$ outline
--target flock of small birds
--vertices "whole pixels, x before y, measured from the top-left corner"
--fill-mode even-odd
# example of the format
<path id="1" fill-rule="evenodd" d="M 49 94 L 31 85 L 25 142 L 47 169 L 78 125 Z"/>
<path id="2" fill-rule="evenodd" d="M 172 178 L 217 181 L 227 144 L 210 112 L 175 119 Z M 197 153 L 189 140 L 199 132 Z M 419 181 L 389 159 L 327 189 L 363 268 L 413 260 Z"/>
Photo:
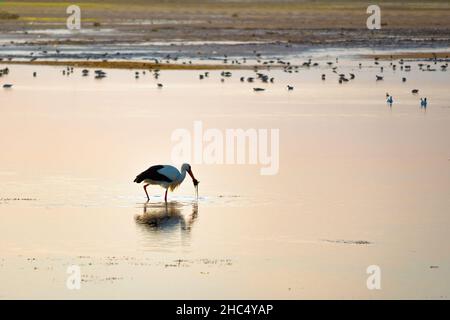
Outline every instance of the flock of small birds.
<path id="1" fill-rule="evenodd" d="M 420 63 L 418 65 L 420 71 L 424 71 L 433 72 L 437 71 L 437 68 L 432 66 L 438 64 L 438 60 L 435 56 L 432 60 L 432 64 L 428 64 Z M 412 68 L 411 65 L 405 64 L 404 59 L 400 59 L 398 63 L 401 71 L 409 72 Z M 421 108 L 427 108 L 428 102 L 427 97 L 420 97 L 420 104 Z M 393 96 L 386 92 L 386 101 L 390 107 L 392 106 L 394 101 Z M 445 63 L 440 65 L 440 71 L 447 71 L 448 67 L 448 60 L 446 59 Z M 390 62 L 391 69 L 395 71 L 397 68 L 397 64 Z M 419 89 L 412 89 L 411 92 L 414 96 L 415 95 L 419 94 Z M 385 78 L 380 75 L 376 75 L 376 81 L 381 81 Z M 375 57 L 375 65 L 379 65 L 379 58 Z M 402 82 L 406 82 L 407 78 L 402 76 Z M 384 70 L 384 67 L 381 65 L 380 70 L 381 74 Z M 360 66 L 361 69 L 361 63 Z"/>
<path id="2" fill-rule="evenodd" d="M 285 61 L 280 58 L 265 60 L 261 59 L 261 54 L 254 52 L 256 59 L 256 65 L 253 66 L 254 76 L 240 77 L 240 82 L 274 84 L 276 79 L 263 71 L 269 71 L 273 68 L 281 69 L 284 73 L 298 73 L 301 68 L 321 67 L 320 62 L 313 62 L 311 58 L 299 65 L 292 65 L 290 61 Z M 394 62 L 392 58 L 389 65 L 387 66 L 380 66 L 379 58 L 375 56 L 374 61 L 375 67 L 379 67 L 379 73 L 375 75 L 375 82 L 384 80 L 383 73 L 387 67 L 394 71 L 398 69 L 405 72 L 411 71 L 412 66 L 403 59 Z M 418 66 L 420 71 L 434 72 L 439 70 L 443 71 L 447 71 L 448 67 L 448 58 L 439 60 L 436 56 L 428 62 L 430 63 L 419 63 Z M 335 76 L 339 84 L 350 82 L 356 78 L 355 72 L 346 74 L 338 72 L 339 57 L 334 61 L 327 61 L 324 66 L 329 68 Z M 148 69 L 150 70 L 134 71 L 134 77 L 137 79 L 150 73 L 156 79 L 160 78 L 160 69 Z M 224 55 L 223 64 L 241 65 L 247 63 L 247 58 L 235 59 L 229 59 L 227 55 Z M 222 71 L 220 74 L 220 80 L 222 83 L 233 76 L 232 71 Z M 95 79 L 102 79 L 107 77 L 107 73 L 100 69 L 93 71 Z M 163 62 L 169 63 L 172 61 L 178 61 L 178 58 L 167 55 L 165 61 L 154 59 L 155 63 L 159 64 Z M 68 76 L 74 73 L 74 67 L 67 67 L 61 71 L 63 75 Z M 386 101 L 391 107 L 395 100 L 391 94 L 386 93 Z M 199 80 L 204 80 L 210 76 L 209 70 L 198 75 Z M 428 103 L 427 97 L 420 97 L 420 103 L 421 107 L 426 108 Z M 9 73 L 9 68 L 0 69 L 0 77 Z M 266 91 L 266 88 L 255 86 L 252 90 L 256 92 Z M 82 69 L 82 76 L 87 77 L 90 73 L 90 69 Z M 320 76 L 322 81 L 326 81 L 330 75 L 324 73 Z M 290 91 L 294 90 L 294 85 L 287 84 L 286 90 Z M 414 95 L 419 94 L 419 89 L 414 88 L 410 91 Z M 7 83 L 2 86 L 6 89 L 10 88 L 14 85 Z M 161 89 L 164 87 L 162 83 L 156 83 L 157 88 Z M 407 82 L 407 78 L 404 76 L 400 79 L 403 83 Z M 364 66 L 359 62 L 359 70 Z M 33 72 L 33 77 L 37 77 L 37 72 Z M 192 64 L 192 61 L 184 62 L 183 64 L 189 63 Z"/>
<path id="3" fill-rule="evenodd" d="M 96 79 L 102 79 L 107 77 L 107 73 L 103 70 L 99 69 L 93 71 L 95 80 Z M 72 67 L 66 67 L 66 68 L 62 70 L 62 75 L 69 76 L 74 73 L 74 68 Z M 158 79 L 160 75 L 160 71 L 161 70 L 158 69 L 154 70 L 148 70 L 148 72 L 153 73 L 154 79 Z M 141 75 L 145 75 L 148 73 L 144 70 L 142 71 L 135 71 L 134 73 L 135 79 L 139 79 Z M 81 73 L 83 77 L 88 77 L 90 73 L 90 69 L 83 69 Z M 158 88 L 162 88 L 164 86 L 160 83 L 156 83 Z M 36 77 L 37 73 L 33 71 L 33 76 Z"/>

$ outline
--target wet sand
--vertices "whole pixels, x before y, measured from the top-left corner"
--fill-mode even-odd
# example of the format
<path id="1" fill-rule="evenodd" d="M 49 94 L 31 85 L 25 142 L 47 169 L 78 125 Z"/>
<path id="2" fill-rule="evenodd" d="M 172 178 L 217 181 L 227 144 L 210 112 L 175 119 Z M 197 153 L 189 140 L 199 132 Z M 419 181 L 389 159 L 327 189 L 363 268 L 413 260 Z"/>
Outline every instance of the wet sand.
<path id="1" fill-rule="evenodd" d="M 363 67 L 359 70 L 358 61 L 341 58 L 337 64 L 339 73 L 356 73 L 356 79 L 339 85 L 337 75 L 325 64 L 288 73 L 279 68 L 264 72 L 276 78 L 274 83 L 241 83 L 239 77 L 255 76 L 253 70 L 232 70 L 232 76 L 221 83 L 220 70 L 211 70 L 208 78 L 199 81 L 199 70 L 162 70 L 158 81 L 149 72 L 136 80 L 132 70 L 107 70 L 108 77 L 101 80 L 82 76 L 80 67 L 69 76 L 62 76 L 62 66 L 1 65 L 10 67 L 10 74 L 0 78 L 1 83 L 13 83 L 13 89 L 0 89 L 0 241 L 0 298 L 134 298 L 138 299 L 257 298 L 429 298 L 448 299 L 450 288 L 448 284 L 450 260 L 447 251 L 450 202 L 448 196 L 450 185 L 450 112 L 447 71 L 420 71 L 417 61 L 410 61 L 411 71 L 391 70 L 389 61 L 362 60 Z M 217 165 L 193 164 L 193 169 L 200 182 L 200 198 L 196 203 L 192 184 L 188 180 L 169 197 L 170 205 L 161 204 L 163 192 L 155 186 L 150 189 L 152 200 L 147 205 L 142 187 L 132 183 L 135 175 L 153 163 L 170 163 L 171 133 L 178 128 L 192 129 L 194 120 L 202 120 L 205 128 L 280 128 L 280 172 L 273 176 L 260 176 L 260 165 Z M 366 268 L 370 265 L 380 265 L 382 272 L 382 290 L 368 290 Z M 80 265 L 83 280 L 81 290 L 67 290 L 68 265 Z M 386 91 L 395 97 L 391 108 L 385 101 Z M 419 108 L 421 96 L 429 98 L 428 108 Z M 374 81 L 384 65 L 384 81 Z M 253 92 L 255 86 L 266 88 L 265 92 Z M 419 95 L 410 94 L 413 88 L 420 88 Z M 294 91 L 286 91 L 287 84 L 295 86 Z M 162 90 L 156 87 L 157 81 L 165 84 Z M 320 80 L 323 72 L 328 80 Z"/>
<path id="2" fill-rule="evenodd" d="M 249 65 L 215 64 L 207 64 L 197 63 L 191 64 L 169 63 L 156 63 L 137 61 L 83 61 L 85 60 L 77 61 L 68 61 L 64 60 L 48 61 L 42 60 L 40 61 L 9 61 L 10 64 L 36 65 L 69 67 L 88 68 L 115 69 L 126 69 L 149 70 L 206 70 L 204 71 L 231 69 L 233 70 L 238 69 L 253 69 L 259 65 Z"/>

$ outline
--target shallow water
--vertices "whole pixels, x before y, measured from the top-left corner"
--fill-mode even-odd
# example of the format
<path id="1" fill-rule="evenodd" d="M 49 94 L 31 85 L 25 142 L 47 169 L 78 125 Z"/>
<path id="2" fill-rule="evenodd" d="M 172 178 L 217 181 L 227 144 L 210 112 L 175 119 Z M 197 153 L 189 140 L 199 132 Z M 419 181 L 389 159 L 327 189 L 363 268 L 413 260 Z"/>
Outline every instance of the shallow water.
<path id="1" fill-rule="evenodd" d="M 197 71 L 162 71 L 158 81 L 149 73 L 137 80 L 130 70 L 107 70 L 108 77 L 101 80 L 82 76 L 79 68 L 71 76 L 63 76 L 60 67 L 9 66 L 12 71 L 0 83 L 14 83 L 12 90 L 0 89 L 0 282 L 0 298 L 359 298 L 448 298 L 450 287 L 447 280 L 450 276 L 448 246 L 450 171 L 450 94 L 448 90 L 449 72 L 421 72 L 414 61 L 411 72 L 391 71 L 385 61 L 384 81 L 374 82 L 379 69 L 367 60 L 359 70 L 356 61 L 341 61 L 338 73 L 356 73 L 356 80 L 340 85 L 329 67 L 305 69 L 290 74 L 274 69 L 269 74 L 275 77 L 275 84 L 240 83 L 240 76 L 254 76 L 253 71 L 233 71 L 233 76 L 220 83 L 220 71 L 211 71 L 209 79 L 199 80 Z M 169 198 L 170 204 L 162 204 L 163 189 L 150 187 L 151 203 L 146 203 L 142 187 L 132 183 L 135 176 L 152 164 L 171 162 L 172 132 L 180 128 L 192 130 L 195 120 L 202 121 L 204 128 L 280 129 L 280 163 L 278 175 L 260 176 L 261 165 L 209 165 L 192 163 L 194 173 L 200 181 L 200 198 L 196 202 L 194 189 L 188 178 Z M 382 271 L 382 290 L 367 290 L 366 267 L 379 264 Z M 80 265 L 83 282 L 80 290 L 67 290 L 68 265 Z M 395 96 L 392 108 L 385 104 L 386 91 Z M 423 96 L 429 99 L 428 109 L 420 108 L 419 99 Z M 420 95 L 411 95 L 412 88 L 420 88 Z M 263 92 L 254 92 L 253 87 L 268 88 Z M 294 91 L 286 91 L 286 84 L 294 85 Z M 163 89 L 156 89 L 157 82 L 165 84 Z M 320 80 L 322 72 L 328 76 L 326 81 Z"/>

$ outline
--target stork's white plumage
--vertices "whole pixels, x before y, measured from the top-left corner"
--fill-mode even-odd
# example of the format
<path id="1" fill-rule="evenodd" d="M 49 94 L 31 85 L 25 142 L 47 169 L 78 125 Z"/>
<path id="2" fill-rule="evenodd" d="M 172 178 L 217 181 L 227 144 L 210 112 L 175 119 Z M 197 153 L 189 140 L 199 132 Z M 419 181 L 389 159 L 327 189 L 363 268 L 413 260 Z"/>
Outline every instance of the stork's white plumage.
<path id="1" fill-rule="evenodd" d="M 195 178 L 192 172 L 190 165 L 185 163 L 181 167 L 181 171 L 174 167 L 170 165 L 156 165 L 151 167 L 137 176 L 134 182 L 139 183 L 144 182 L 144 190 L 146 194 L 148 201 L 150 200 L 149 196 L 146 189 L 148 185 L 158 185 L 165 189 L 166 189 L 165 196 L 165 202 L 167 202 L 167 193 L 169 189 L 172 191 L 181 184 L 184 180 L 186 176 L 186 171 L 190 175 L 192 179 L 195 187 L 199 182 Z"/>

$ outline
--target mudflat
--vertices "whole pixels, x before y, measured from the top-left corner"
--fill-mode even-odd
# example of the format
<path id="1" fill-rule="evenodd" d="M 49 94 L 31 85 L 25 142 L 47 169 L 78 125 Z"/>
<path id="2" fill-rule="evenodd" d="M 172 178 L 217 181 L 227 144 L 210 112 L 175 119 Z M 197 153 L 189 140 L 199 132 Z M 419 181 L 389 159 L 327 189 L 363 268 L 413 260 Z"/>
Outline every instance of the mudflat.
<path id="1" fill-rule="evenodd" d="M 277 1 L 273 0 L 236 2 L 232 1 L 208 1 L 204 0 L 192 1 L 153 1 L 135 0 L 123 2 L 118 0 L 96 1 L 85 0 L 79 3 L 81 11 L 82 25 L 84 29 L 111 29 L 115 31 L 99 36 L 88 33 L 71 34 L 69 38 L 56 35 L 46 40 L 51 42 L 76 44 L 102 41 L 107 43 L 121 41 L 139 42 L 163 40 L 220 41 L 281 41 L 300 44 L 313 44 L 351 46 L 366 46 L 425 43 L 430 46 L 449 43 L 450 31 L 450 5 L 448 1 L 441 0 L 421 1 L 380 1 L 382 29 L 372 32 L 366 29 L 366 21 L 369 15 L 366 11 L 368 5 L 366 1 L 353 0 L 333 1 L 329 0 L 317 1 Z M 67 17 L 66 10 L 68 4 L 60 1 L 19 1 L 0 2 L 0 29 L 5 32 L 22 32 L 25 40 L 32 42 L 43 41 L 31 36 L 43 29 L 56 29 L 65 26 Z"/>

